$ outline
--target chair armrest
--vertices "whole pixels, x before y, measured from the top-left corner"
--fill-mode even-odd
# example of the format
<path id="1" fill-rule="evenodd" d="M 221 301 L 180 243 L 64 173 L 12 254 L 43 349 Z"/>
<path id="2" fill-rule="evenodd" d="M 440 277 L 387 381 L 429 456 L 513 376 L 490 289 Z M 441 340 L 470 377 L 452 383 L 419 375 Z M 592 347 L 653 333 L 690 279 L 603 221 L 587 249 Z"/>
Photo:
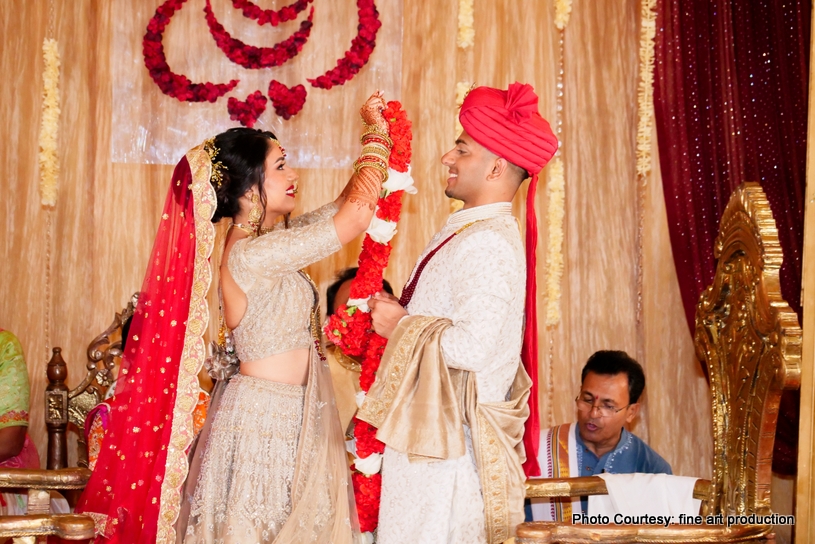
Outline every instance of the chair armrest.
<path id="1" fill-rule="evenodd" d="M 84 468 L 69 468 L 53 470 L 29 469 L 9 469 L 0 469 L 0 488 L 55 489 L 83 489 L 87 484 L 91 475 L 91 471 Z"/>
<path id="2" fill-rule="evenodd" d="M 526 498 L 561 497 L 573 497 L 609 494 L 604 480 L 598 476 L 590 476 L 588 477 L 562 478 L 531 478 L 526 481 Z M 693 498 L 705 501 L 709 499 L 711 484 L 710 480 L 698 479 L 694 486 Z"/>
<path id="3" fill-rule="evenodd" d="M 553 522 L 526 522 L 518 525 L 516 539 L 517 544 L 546 544 L 603 542 L 607 544 L 635 544 L 645 542 L 686 544 L 690 542 L 723 544 L 727 543 L 768 542 L 762 538 L 772 532 L 773 526 L 769 525 L 718 526 L 704 525 L 672 525 L 668 527 L 635 525 L 569 525 Z"/>
<path id="4" fill-rule="evenodd" d="M 70 514 L 57 514 L 55 515 L 0 516 L 0 539 L 12 537 L 50 535 L 54 535 L 67 540 L 86 540 L 94 537 L 94 523 L 92 518 L 84 515 Z"/>

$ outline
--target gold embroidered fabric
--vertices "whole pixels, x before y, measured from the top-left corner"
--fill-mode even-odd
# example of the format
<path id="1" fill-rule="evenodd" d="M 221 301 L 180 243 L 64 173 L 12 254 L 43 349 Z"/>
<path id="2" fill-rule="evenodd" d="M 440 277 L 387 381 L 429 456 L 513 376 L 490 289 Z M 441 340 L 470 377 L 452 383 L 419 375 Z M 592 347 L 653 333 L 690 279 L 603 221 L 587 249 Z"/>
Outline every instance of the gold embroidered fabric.
<path id="1" fill-rule="evenodd" d="M 292 220 L 288 229 L 279 226 L 269 233 L 255 238 L 247 238 L 236 242 L 230 253 L 228 265 L 234 279 L 247 296 L 247 310 L 241 322 L 233 331 L 236 350 L 240 361 L 249 362 L 294 349 L 309 348 L 314 343 L 309 326 L 313 298 L 311 285 L 299 270 L 330 255 L 342 248 L 332 219 L 337 210 L 336 205 L 332 203 Z"/>
<path id="2" fill-rule="evenodd" d="M 482 522 L 486 532 L 486 542 L 497 543 L 513 537 L 516 526 L 524 520 L 523 506 L 525 478 L 521 464 L 525 458 L 522 442 L 525 421 L 529 413 L 527 402 L 532 382 L 518 360 L 514 379 L 506 402 L 479 402 L 475 372 L 447 368 L 442 355 L 442 335 L 452 324 L 449 319 L 424 316 L 409 316 L 401 321 L 391 337 L 375 382 L 371 388 L 357 417 L 378 427 L 377 438 L 387 445 L 383 478 L 390 478 L 386 468 L 405 464 L 403 459 L 393 459 L 392 449 L 410 456 L 414 462 L 413 477 L 434 469 L 434 459 L 442 459 L 444 464 L 463 458 L 476 466 L 480 482 L 484 516 Z M 432 486 L 435 482 L 419 478 L 425 486 Z M 387 500 L 387 486 L 383 481 L 383 497 Z M 394 511 L 386 517 L 399 517 Z M 383 512 L 390 507 L 383 501 Z"/>
<path id="3" fill-rule="evenodd" d="M 177 525 L 179 542 L 243 543 L 248 542 L 352 544 L 360 537 L 343 436 L 333 397 L 329 368 L 313 342 L 318 338 L 309 326 L 319 307 L 316 289 L 299 268 L 340 248 L 332 220 L 337 206 L 330 205 L 291 222 L 289 229 L 281 229 L 255 239 L 239 241 L 231 251 L 229 268 L 249 298 L 252 311 L 244 317 L 234 343 L 244 361 L 266 356 L 292 345 L 309 348 L 310 358 L 307 382 L 305 388 L 237 375 L 228 383 L 218 382 L 213 393 L 209 417 L 191 453 L 190 472 Z"/>
<path id="4" fill-rule="evenodd" d="M 347 433 L 350 424 L 357 411 L 356 394 L 360 391 L 359 380 L 361 367 L 358 362 L 345 354 L 337 347 L 329 344 L 326 348 L 326 355 L 332 379 L 336 404 L 340 419 L 341 428 Z"/>
<path id="5" fill-rule="evenodd" d="M 230 380 L 213 423 L 211 439 L 208 443 L 193 501 L 184 543 L 218 543 L 272 542 L 291 513 L 291 494 L 299 436 L 302 423 L 305 386 L 278 383 L 238 374 Z"/>

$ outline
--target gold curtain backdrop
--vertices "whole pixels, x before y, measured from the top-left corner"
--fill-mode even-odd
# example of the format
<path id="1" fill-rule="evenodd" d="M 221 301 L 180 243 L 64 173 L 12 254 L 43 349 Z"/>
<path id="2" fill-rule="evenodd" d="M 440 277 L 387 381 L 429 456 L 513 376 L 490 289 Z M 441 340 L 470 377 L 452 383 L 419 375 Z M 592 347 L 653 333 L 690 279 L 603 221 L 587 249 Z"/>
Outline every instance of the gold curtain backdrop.
<path id="1" fill-rule="evenodd" d="M 69 368 L 69 385 L 76 385 L 83 373 L 87 343 L 106 326 L 141 283 L 172 165 L 112 163 L 114 111 L 123 105 L 114 103 L 117 31 L 123 23 L 143 30 L 159 1 L 53 0 L 55 27 L 62 63 L 60 76 L 59 191 L 56 207 L 50 212 L 40 206 L 37 152 L 42 99 L 42 40 L 49 35 L 49 0 L 6 0 L 0 3 L 0 27 L 2 31 L 0 120 L 8 132 L 0 156 L 7 172 L 0 180 L 2 194 L 0 326 L 17 334 L 25 348 L 32 384 L 31 433 L 44 460 L 46 449 L 43 403 L 46 365 L 52 345 L 61 346 Z M 643 236 L 638 238 L 636 146 L 639 27 L 639 0 L 598 1 L 574 0 L 565 38 L 565 78 L 563 151 L 566 179 L 564 259 L 560 324 L 550 332 L 540 318 L 540 405 L 543 426 L 572 420 L 582 364 L 597 349 L 623 349 L 639 359 L 647 373 L 645 409 L 633 428 L 672 464 L 675 473 L 711 477 L 710 399 L 683 316 L 671 251 L 656 153 L 652 173 L 645 187 Z M 374 50 L 373 61 L 401 68 L 401 74 L 386 74 L 389 81 L 401 81 L 400 97 L 414 123 L 413 173 L 420 194 L 408 197 L 386 277 L 399 291 L 419 254 L 449 213 L 449 201 L 442 195 L 446 170 L 438 160 L 454 144 L 456 82 L 466 79 L 479 84 L 503 87 L 516 80 L 530 83 L 538 90 L 542 115 L 554 122 L 558 40 L 552 3 L 544 0 L 474 1 L 474 49 L 463 52 L 456 47 L 458 1 L 378 0 L 381 14 L 402 18 L 401 59 L 380 58 L 393 52 L 392 46 Z M 317 139 L 323 130 L 356 142 L 357 110 L 377 82 L 368 67 L 345 86 L 324 92 L 311 88 L 301 118 L 277 124 L 284 145 L 288 130 L 307 130 Z M 351 169 L 301 168 L 300 210 L 309 210 L 335 197 L 346 181 Z M 332 18 L 313 28 L 308 48 L 330 47 L 328 58 L 340 58 L 336 33 L 319 31 L 322 26 L 357 20 L 354 0 L 314 0 L 315 14 L 331 5 Z M 356 264 L 357 244 L 308 269 L 323 290 L 330 283 L 335 270 Z M 540 229 L 538 286 L 545 286 L 546 196 L 544 175 L 537 200 Z M 53 221 L 48 336 L 45 328 L 48 213 Z M 139 86 L 134 101 L 149 103 L 168 100 L 153 84 Z M 173 43 L 197 43 L 208 36 L 183 36 L 182 24 L 174 30 Z M 342 112 L 342 119 L 328 128 L 322 109 Z M 287 85 L 313 77 L 311 69 L 303 74 L 288 73 Z M 280 7 L 289 1 L 256 0 L 262 8 Z M 211 108 L 227 119 L 224 98 Z M 203 0 L 189 0 L 184 10 L 202 9 Z M 638 282 L 637 263 L 642 251 L 643 283 Z M 540 288 L 538 309 L 542 317 L 546 294 Z M 642 292 L 642 320 L 637 322 L 637 301 Z M 229 0 L 215 0 L 214 8 L 225 10 Z M 523 219 L 520 195 L 515 204 L 518 219 Z"/>

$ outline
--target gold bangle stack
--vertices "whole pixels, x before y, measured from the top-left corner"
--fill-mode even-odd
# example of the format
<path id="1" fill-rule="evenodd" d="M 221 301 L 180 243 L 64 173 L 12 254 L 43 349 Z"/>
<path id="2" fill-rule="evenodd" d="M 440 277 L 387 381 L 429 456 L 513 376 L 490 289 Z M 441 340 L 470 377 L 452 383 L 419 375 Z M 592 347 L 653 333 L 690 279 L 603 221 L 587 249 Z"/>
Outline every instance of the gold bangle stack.
<path id="1" fill-rule="evenodd" d="M 388 176 L 387 163 L 376 160 L 369 157 L 360 157 L 354 164 L 354 169 L 357 173 L 363 168 L 368 167 L 373 168 L 377 170 L 382 173 L 383 177 L 381 184 L 388 180 Z"/>
<path id="2" fill-rule="evenodd" d="M 374 168 L 383 174 L 383 184 L 388 178 L 388 164 L 393 142 L 385 131 L 374 125 L 366 125 L 365 129 L 360 139 L 363 146 L 360 156 L 354 163 L 354 170 L 358 173 L 361 168 L 367 167 Z"/>
<path id="3" fill-rule="evenodd" d="M 362 149 L 361 156 L 372 155 L 380 157 L 387 161 L 389 160 L 390 152 L 391 150 L 380 144 L 372 144 L 370 143 L 365 145 Z"/>
<path id="4" fill-rule="evenodd" d="M 388 148 L 393 148 L 393 142 L 386 130 L 381 129 L 375 125 L 366 125 L 365 129 L 360 138 L 360 142 L 364 144 L 369 140 L 379 140 L 386 144 Z"/>

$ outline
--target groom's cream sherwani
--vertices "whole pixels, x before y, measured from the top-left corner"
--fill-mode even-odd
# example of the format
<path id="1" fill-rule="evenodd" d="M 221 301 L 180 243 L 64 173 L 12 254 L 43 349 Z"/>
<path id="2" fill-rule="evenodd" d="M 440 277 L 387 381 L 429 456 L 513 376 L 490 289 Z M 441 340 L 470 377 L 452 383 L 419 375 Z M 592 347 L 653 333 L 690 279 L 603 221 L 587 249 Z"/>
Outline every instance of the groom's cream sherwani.
<path id="1" fill-rule="evenodd" d="M 460 435 L 460 447 L 454 436 L 444 454 L 417 455 L 415 449 L 408 455 L 404 440 L 387 441 L 382 470 L 383 480 L 378 539 L 379 544 L 412 543 L 452 543 L 471 544 L 496 541 L 514 535 L 514 524 L 523 521 L 523 475 L 521 468 L 523 421 L 527 414 L 528 379 L 520 363 L 525 295 L 525 258 L 517 221 L 511 214 L 511 203 L 496 203 L 453 213 L 444 227 L 433 237 L 418 262 L 452 234 L 459 232 L 431 258 L 421 275 L 408 308 L 409 316 L 400 323 L 381 364 L 388 369 L 389 359 L 399 348 L 397 344 L 410 335 L 418 353 L 424 348 L 417 344 L 416 316 L 446 318 L 434 339 L 445 380 L 456 390 L 453 412 L 462 413 L 461 424 L 449 426 L 429 448 L 438 450 L 438 442 L 447 442 L 447 435 Z M 489 480 L 503 483 L 482 493 L 483 475 L 479 471 L 492 470 Z M 387 403 L 372 398 L 370 403 L 378 408 L 380 425 Z M 486 458 L 495 459 L 497 454 L 501 462 L 485 468 Z M 403 336 L 405 322 L 412 322 L 413 332 Z M 377 382 L 382 394 L 384 379 L 381 368 Z M 498 442 L 505 444 L 502 450 L 486 451 Z M 361 411 L 371 413 L 377 410 L 368 405 Z M 421 420 L 426 408 L 416 407 Z M 441 392 L 442 404 L 451 395 Z M 436 374 L 436 367 L 421 371 Z M 395 370 L 404 370 L 401 362 Z M 401 421 L 409 421 L 403 413 Z M 448 368 L 452 378 L 446 378 Z"/>

